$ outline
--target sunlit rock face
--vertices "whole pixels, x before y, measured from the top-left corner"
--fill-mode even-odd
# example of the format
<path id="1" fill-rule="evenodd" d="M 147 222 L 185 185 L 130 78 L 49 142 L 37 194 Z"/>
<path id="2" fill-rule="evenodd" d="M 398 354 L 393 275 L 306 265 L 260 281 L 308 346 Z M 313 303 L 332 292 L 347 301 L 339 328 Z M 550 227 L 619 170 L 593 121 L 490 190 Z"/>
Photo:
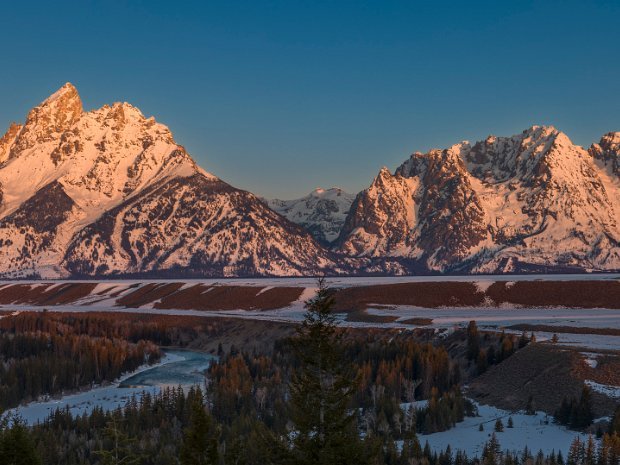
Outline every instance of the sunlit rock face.
<path id="1" fill-rule="evenodd" d="M 572 143 L 565 134 L 552 127 L 534 126 L 512 137 L 490 137 L 474 144 L 463 142 L 447 149 L 414 154 L 392 174 L 384 168 L 368 189 L 360 193 L 354 202 L 339 239 L 339 250 L 354 256 L 387 256 L 404 258 L 429 271 L 452 272 L 499 272 L 569 270 L 620 270 L 619 225 L 620 187 L 617 182 L 620 133 L 607 134 L 588 151 Z"/>
<path id="2" fill-rule="evenodd" d="M 123 275 L 194 276 L 290 276 L 326 274 L 482 273 L 543 271 L 620 270 L 620 133 L 612 131 L 586 151 L 552 126 L 534 126 L 512 137 L 490 137 L 476 143 L 462 142 L 448 148 L 415 153 L 393 172 L 383 167 L 369 187 L 354 197 L 338 189 L 318 189 L 301 199 L 266 201 L 232 186 L 200 168 L 166 126 L 127 103 L 116 103 L 86 112 L 75 86 L 68 83 L 28 113 L 24 124 L 12 123 L 0 140 L 0 277 L 49 277 Z"/>
<path id="3" fill-rule="evenodd" d="M 297 275 L 334 267 L 331 253 L 320 247 L 306 231 L 272 211 L 251 193 L 236 189 L 198 167 L 184 148 L 176 143 L 169 129 L 125 102 L 85 112 L 77 90 L 69 82 L 30 112 L 23 125 L 13 124 L 0 141 L 0 276 L 59 276 L 160 273 L 170 272 L 222 276 L 255 275 Z"/>

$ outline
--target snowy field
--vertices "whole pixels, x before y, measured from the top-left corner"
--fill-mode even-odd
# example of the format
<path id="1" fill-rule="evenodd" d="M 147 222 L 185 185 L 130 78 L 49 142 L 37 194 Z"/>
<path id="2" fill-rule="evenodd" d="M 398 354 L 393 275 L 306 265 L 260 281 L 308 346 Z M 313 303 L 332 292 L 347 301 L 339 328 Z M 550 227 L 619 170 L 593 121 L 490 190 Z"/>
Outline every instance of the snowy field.
<path id="1" fill-rule="evenodd" d="M 514 275 L 445 275 L 411 276 L 359 277 L 328 277 L 327 282 L 334 287 L 344 287 L 423 282 L 479 282 L 483 288 L 489 283 L 496 282 L 539 281 L 579 281 L 602 280 L 620 280 L 620 273 L 584 273 L 580 274 L 536 274 Z M 200 284 L 209 285 L 219 285 L 287 287 L 316 287 L 317 277 L 282 277 L 280 278 L 219 278 L 205 279 L 201 278 L 193 279 L 186 278 L 174 279 L 167 278 L 157 279 L 113 279 L 100 281 L 102 287 L 124 286 L 128 287 L 132 285 L 154 283 L 162 284 L 167 283 L 184 283 L 188 285 Z M 46 283 L 62 284 L 69 283 L 92 283 L 94 280 L 38 280 L 34 281 L 22 280 L 2 280 L 0 284 L 31 284 L 36 285 Z"/>
<path id="2" fill-rule="evenodd" d="M 547 454 L 560 451 L 566 457 L 570 444 L 575 437 L 579 435 L 584 439 L 588 439 L 586 435 L 570 430 L 554 423 L 552 418 L 541 412 L 531 416 L 521 413 L 512 413 L 489 406 L 476 404 L 479 410 L 479 417 L 466 417 L 464 421 L 447 431 L 428 435 L 418 435 L 422 447 L 427 441 L 433 451 L 442 452 L 449 444 L 453 451 L 463 450 L 471 457 L 476 456 L 480 457 L 485 443 L 490 439 L 497 419 L 501 419 L 504 426 L 504 431 L 496 433 L 502 450 L 507 450 L 521 452 L 526 445 L 534 455 L 540 450 Z M 514 428 L 506 427 L 510 416 L 513 420 Z M 481 423 L 484 430 L 478 431 Z"/>
<path id="3" fill-rule="evenodd" d="M 440 308 L 423 308 L 403 306 L 395 306 L 389 309 L 381 308 L 369 308 L 368 313 L 372 315 L 398 317 L 394 322 L 365 322 L 347 321 L 345 314 L 339 315 L 340 324 L 355 327 L 412 328 L 416 326 L 403 322 L 412 318 L 432 319 L 430 326 L 438 330 L 450 331 L 457 327 L 466 326 L 470 320 L 475 320 L 481 329 L 498 330 L 517 324 L 564 326 L 579 328 L 583 327 L 620 329 L 620 309 L 576 309 L 554 308 L 482 308 L 478 307 Z M 314 288 L 307 288 L 297 301 L 284 308 L 272 310 L 238 310 L 216 311 L 165 309 L 155 309 L 151 307 L 129 308 L 112 306 L 107 303 L 96 303 L 88 305 L 57 305 L 45 307 L 48 311 L 61 312 L 114 312 L 132 314 L 175 315 L 207 317 L 224 317 L 285 322 L 299 322 L 304 318 L 304 302 L 314 294 Z M 570 346 L 592 349 L 620 350 L 620 336 L 588 334 L 579 334 L 559 333 L 559 343 Z M 17 312 L 22 311 L 42 311 L 43 307 L 19 304 L 0 305 L 0 310 Z M 550 332 L 536 331 L 536 335 L 539 340 L 549 340 L 554 334 Z"/>

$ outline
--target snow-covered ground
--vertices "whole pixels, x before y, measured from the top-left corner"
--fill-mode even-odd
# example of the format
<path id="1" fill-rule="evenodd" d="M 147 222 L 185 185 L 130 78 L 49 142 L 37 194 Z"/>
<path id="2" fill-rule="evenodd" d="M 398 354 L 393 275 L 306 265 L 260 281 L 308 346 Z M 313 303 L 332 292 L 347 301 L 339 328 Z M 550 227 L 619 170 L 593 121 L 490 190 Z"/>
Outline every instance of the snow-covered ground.
<path id="1" fill-rule="evenodd" d="M 445 450 L 449 444 L 452 451 L 463 450 L 471 457 L 481 455 L 485 443 L 490 439 L 497 419 L 501 419 L 504 426 L 504 431 L 496 433 L 502 449 L 521 452 L 527 446 L 534 455 L 541 449 L 545 454 L 561 451 L 565 458 L 571 442 L 576 436 L 581 435 L 584 440 L 588 437 L 584 434 L 569 430 L 562 426 L 553 423 L 553 419 L 542 412 L 532 416 L 526 415 L 522 412 L 513 413 L 486 405 L 478 405 L 479 417 L 466 417 L 464 421 L 447 431 L 428 435 L 418 435 L 422 447 L 427 440 L 432 450 L 439 452 Z M 506 427 L 510 416 L 513 420 L 514 428 Z M 483 425 L 484 431 L 479 431 L 479 424 Z"/>
<path id="2" fill-rule="evenodd" d="M 403 276 L 369 277 L 330 277 L 326 279 L 332 287 L 345 287 L 390 284 L 424 282 L 469 282 L 480 283 L 481 290 L 487 288 L 489 282 L 546 281 L 579 281 L 602 280 L 620 280 L 620 273 L 583 273 L 579 274 L 535 274 L 513 275 L 461 275 Z M 193 279 L 184 278 L 174 279 L 165 278 L 161 279 L 133 279 L 105 280 L 100 284 L 101 290 L 115 286 L 127 288 L 132 285 L 150 283 L 179 283 L 212 285 L 222 284 L 265 287 L 263 286 L 282 287 L 316 287 L 316 277 L 280 277 L 278 278 L 233 278 Z M 58 284 L 84 282 L 92 284 L 92 280 L 61 280 L 31 281 L 33 285 L 49 282 Z M 3 280 L 1 284 L 28 284 L 30 281 L 20 280 Z"/>
<path id="3" fill-rule="evenodd" d="M 392 309 L 370 308 L 367 312 L 373 315 L 383 316 L 392 315 L 400 318 L 390 325 L 399 326 L 399 320 L 404 321 L 411 318 L 433 319 L 429 326 L 438 329 L 449 329 L 466 326 L 471 320 L 475 320 L 481 329 L 496 330 L 519 324 L 555 326 L 564 326 L 578 328 L 620 329 L 620 310 L 614 309 L 590 309 L 540 308 L 440 308 L 434 309 L 402 306 L 398 306 Z M 596 350 L 604 349 L 611 350 L 620 350 L 620 336 L 592 334 L 582 334 L 558 333 L 559 344 L 575 347 L 581 347 Z M 539 341 L 550 340 L 554 333 L 542 331 L 535 331 L 536 336 Z M 509 332 L 520 333 L 520 331 L 505 330 Z"/>
<path id="4" fill-rule="evenodd" d="M 5 415 L 10 416 L 16 414 L 23 418 L 26 423 L 31 425 L 43 421 L 52 413 L 58 409 L 69 409 L 73 415 L 79 415 L 91 412 L 97 405 L 105 410 L 112 410 L 125 405 L 134 395 L 138 400 L 147 392 L 153 395 L 159 393 L 163 387 L 169 384 L 168 379 L 161 383 L 154 382 L 150 385 L 130 386 L 121 386 L 123 382 L 141 373 L 151 372 L 160 367 L 182 364 L 187 358 L 184 354 L 190 351 L 167 351 L 159 363 L 152 365 L 145 365 L 132 372 L 126 374 L 108 386 L 96 387 L 86 391 L 46 400 L 32 402 L 5 412 Z M 197 367 L 193 365 L 186 367 L 191 370 Z M 204 367 L 204 359 L 202 364 L 199 368 Z"/>
<path id="5" fill-rule="evenodd" d="M 615 399 L 620 400 L 620 386 L 615 386 L 600 384 L 590 380 L 586 380 L 585 383 L 591 387 L 595 391 L 603 394 L 611 398 Z"/>

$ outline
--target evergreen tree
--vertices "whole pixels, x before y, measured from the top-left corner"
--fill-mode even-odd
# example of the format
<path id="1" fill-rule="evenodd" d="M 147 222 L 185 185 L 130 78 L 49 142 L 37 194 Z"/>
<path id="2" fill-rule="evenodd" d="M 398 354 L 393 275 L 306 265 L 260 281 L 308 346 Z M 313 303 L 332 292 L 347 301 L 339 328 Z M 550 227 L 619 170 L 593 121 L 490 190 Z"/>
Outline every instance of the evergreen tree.
<path id="1" fill-rule="evenodd" d="M 184 431 L 183 440 L 180 452 L 180 461 L 182 465 L 213 465 L 217 464 L 219 459 L 218 448 L 218 433 L 217 428 L 212 419 L 205 408 L 202 392 L 198 388 L 193 395 L 190 391 L 191 406 L 190 419 L 189 427 Z"/>
<path id="2" fill-rule="evenodd" d="M 585 448 L 583 443 L 577 435 L 570 445 L 569 452 L 567 458 L 567 465 L 583 465 L 584 461 L 585 453 Z"/>
<path id="3" fill-rule="evenodd" d="M 484 449 L 482 455 L 482 461 L 483 465 L 496 465 L 500 463 L 501 459 L 501 447 L 499 442 L 496 437 L 495 433 L 493 433 L 489 442 L 485 444 Z"/>
<path id="4" fill-rule="evenodd" d="M 135 451 L 135 447 L 136 439 L 129 438 L 121 424 L 122 413 L 118 410 L 112 414 L 112 417 L 106 426 L 104 434 L 110 447 L 107 449 L 102 449 L 96 452 L 102 459 L 103 465 L 133 465 L 139 463 L 141 458 Z"/>
<path id="5" fill-rule="evenodd" d="M 480 338 L 477 326 L 476 321 L 473 320 L 469 322 L 467 330 L 467 357 L 469 360 L 473 360 L 479 357 L 480 351 Z"/>
<path id="6" fill-rule="evenodd" d="M 309 464 L 325 465 L 338 463 L 343 465 L 363 463 L 362 450 L 356 424 L 356 413 L 349 408 L 356 386 L 356 381 L 350 369 L 341 361 L 341 337 L 337 329 L 334 315 L 332 311 L 334 303 L 333 296 L 324 279 L 319 279 L 316 296 L 306 303 L 306 311 L 304 320 L 293 340 L 293 347 L 299 366 L 292 379 L 291 388 L 292 419 L 295 427 L 292 453 L 296 464 Z"/>
<path id="7" fill-rule="evenodd" d="M 0 424 L 0 464 L 5 465 L 41 465 L 41 459 L 36 450 L 30 433 L 25 424 L 17 416 L 10 419 L 4 418 Z"/>
<path id="8" fill-rule="evenodd" d="M 576 405 L 571 418 L 571 427 L 576 428 L 584 428 L 588 426 L 592 423 L 593 419 L 591 393 L 591 389 L 588 385 L 584 385 L 581 396 L 578 403 Z"/>
<path id="9" fill-rule="evenodd" d="M 620 404 L 615 410 L 614 414 L 610 423 L 609 429 L 609 433 L 611 434 L 616 433 L 620 434 Z"/>
<path id="10" fill-rule="evenodd" d="M 532 395 L 529 395 L 525 410 L 527 415 L 535 415 L 536 413 L 535 404 L 534 399 Z"/>
<path id="11" fill-rule="evenodd" d="M 596 465 L 596 447 L 593 436 L 589 434 L 588 440 L 585 447 L 584 465 Z"/>
<path id="12" fill-rule="evenodd" d="M 504 427 L 503 423 L 501 419 L 497 419 L 495 423 L 495 432 L 502 432 L 504 431 Z"/>

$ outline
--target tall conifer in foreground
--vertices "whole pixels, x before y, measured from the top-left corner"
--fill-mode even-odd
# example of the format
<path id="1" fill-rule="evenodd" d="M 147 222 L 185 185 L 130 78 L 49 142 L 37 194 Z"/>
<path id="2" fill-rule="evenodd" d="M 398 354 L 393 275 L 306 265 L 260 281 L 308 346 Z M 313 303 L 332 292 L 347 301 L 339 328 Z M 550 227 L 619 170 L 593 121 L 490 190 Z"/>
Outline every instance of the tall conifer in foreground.
<path id="1" fill-rule="evenodd" d="M 357 429 L 355 412 L 349 407 L 355 390 L 356 382 L 351 369 L 344 364 L 341 357 L 341 335 L 337 330 L 335 316 L 332 311 L 334 303 L 334 298 L 324 279 L 319 279 L 316 296 L 307 302 L 305 318 L 293 340 L 294 352 L 299 365 L 292 379 L 291 390 L 292 419 L 294 424 L 292 456 L 295 464 L 305 465 L 360 464 L 364 463 L 361 451 L 362 446 Z"/>
<path id="2" fill-rule="evenodd" d="M 180 452 L 180 463 L 183 465 L 215 465 L 219 463 L 218 442 L 218 429 L 210 414 L 206 410 L 202 393 L 199 388 L 194 391 L 193 387 L 188 397 L 191 403 L 189 426 L 184 432 L 183 441 Z"/>

